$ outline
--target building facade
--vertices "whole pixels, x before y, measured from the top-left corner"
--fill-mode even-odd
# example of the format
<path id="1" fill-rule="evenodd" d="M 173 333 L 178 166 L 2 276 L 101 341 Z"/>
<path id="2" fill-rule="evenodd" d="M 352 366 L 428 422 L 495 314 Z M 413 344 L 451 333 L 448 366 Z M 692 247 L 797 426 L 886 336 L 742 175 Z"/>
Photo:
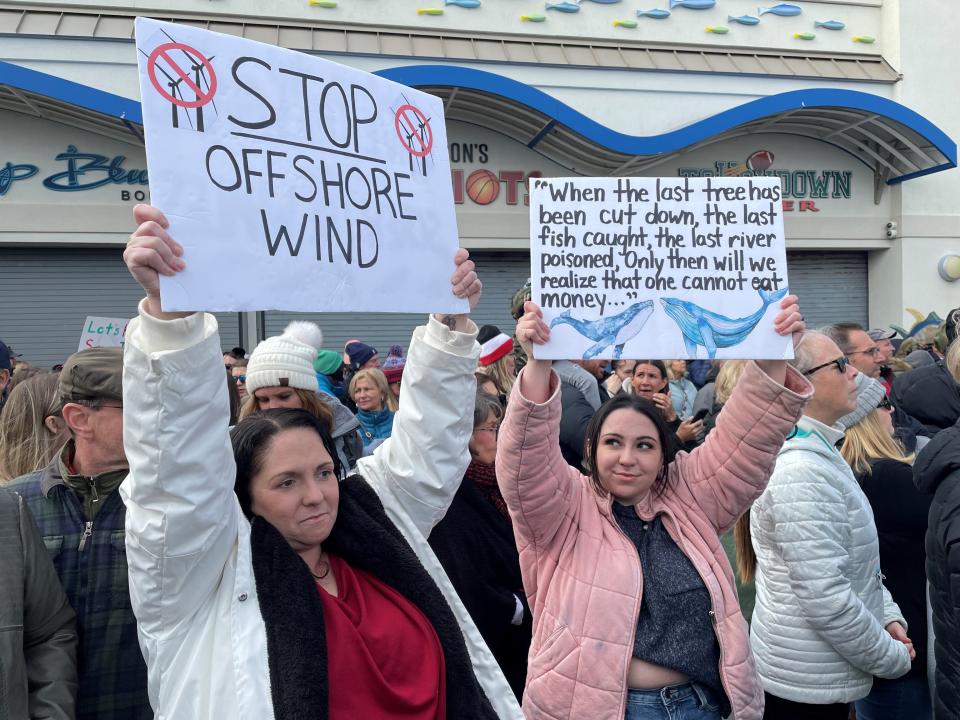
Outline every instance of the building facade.
<path id="1" fill-rule="evenodd" d="M 661 0 L 657 3 L 509 0 L 323 0 L 264 4 L 256 0 L 182 0 L 164 3 L 109 0 L 94 7 L 77 2 L 0 3 L 0 308 L 4 309 L 0 337 L 36 364 L 54 364 L 75 350 L 85 316 L 129 317 L 139 294 L 123 268 L 119 252 L 132 228 L 130 208 L 149 198 L 132 21 L 138 13 L 293 48 L 396 80 L 443 97 L 461 244 L 472 250 L 487 288 L 477 318 L 510 330 L 509 299 L 529 276 L 527 180 L 539 176 L 684 176 L 766 174 L 782 179 L 790 281 L 812 324 L 849 319 L 872 325 L 912 325 L 910 309 L 943 314 L 960 303 L 960 284 L 949 281 L 951 256 L 960 255 L 960 218 L 954 137 L 960 134 L 960 102 L 949 81 L 960 23 L 946 0 L 911 3 L 894 0 L 800 0 L 761 7 L 747 0 Z M 331 347 L 358 335 L 383 350 L 394 341 L 405 344 L 417 317 L 386 315 L 317 315 Z M 246 345 L 280 331 L 291 313 L 218 314 L 225 346 Z"/>

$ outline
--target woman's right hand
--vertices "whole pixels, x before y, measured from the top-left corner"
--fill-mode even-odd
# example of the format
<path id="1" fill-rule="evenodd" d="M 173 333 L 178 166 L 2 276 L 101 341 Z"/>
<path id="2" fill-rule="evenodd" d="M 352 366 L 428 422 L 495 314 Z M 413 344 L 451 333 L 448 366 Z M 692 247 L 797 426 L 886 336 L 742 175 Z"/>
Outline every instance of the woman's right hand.
<path id="1" fill-rule="evenodd" d="M 518 321 L 516 329 L 516 337 L 528 358 L 526 366 L 521 375 L 521 391 L 524 397 L 533 402 L 542 403 L 549 399 L 550 372 L 552 364 L 550 360 L 537 359 L 534 354 L 534 346 L 546 343 L 550 337 L 550 329 L 544 321 L 542 312 L 538 305 L 531 300 L 524 303 L 524 313 Z"/>
<path id="2" fill-rule="evenodd" d="M 138 204 L 133 208 L 134 219 L 138 226 L 132 235 L 123 254 L 124 260 L 131 274 L 144 290 L 146 297 L 146 308 L 149 314 L 160 319 L 172 319 L 186 316 L 191 313 L 166 313 L 161 310 L 159 280 L 160 275 L 172 276 L 186 268 L 186 263 L 182 260 L 183 248 L 167 232 L 168 222 L 160 210 L 146 204 Z"/>
<path id="3" fill-rule="evenodd" d="M 525 301 L 524 306 L 524 313 L 518 321 L 515 334 L 528 359 L 535 359 L 533 351 L 535 344 L 545 344 L 550 338 L 550 329 L 543 320 L 542 311 L 537 304 L 532 301 Z"/>

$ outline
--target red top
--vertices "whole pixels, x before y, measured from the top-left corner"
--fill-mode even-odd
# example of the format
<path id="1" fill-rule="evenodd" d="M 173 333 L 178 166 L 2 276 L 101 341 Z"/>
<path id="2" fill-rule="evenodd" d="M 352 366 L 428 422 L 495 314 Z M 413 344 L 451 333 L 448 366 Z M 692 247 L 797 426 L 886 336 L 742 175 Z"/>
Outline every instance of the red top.
<path id="1" fill-rule="evenodd" d="M 355 720 L 362 718 L 417 720 L 441 720 L 446 717 L 445 698 L 445 668 L 442 648 L 433 626 L 414 604 L 367 572 L 353 568 L 340 558 L 330 555 L 331 568 L 336 578 L 339 596 L 335 598 L 318 585 L 324 616 L 328 658 L 329 720 Z"/>

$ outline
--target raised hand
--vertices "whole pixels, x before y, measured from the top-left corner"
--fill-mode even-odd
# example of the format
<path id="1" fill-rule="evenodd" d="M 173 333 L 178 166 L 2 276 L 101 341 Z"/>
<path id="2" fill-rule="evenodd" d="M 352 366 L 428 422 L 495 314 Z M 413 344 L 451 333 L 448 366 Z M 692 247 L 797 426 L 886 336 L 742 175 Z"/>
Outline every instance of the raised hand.
<path id="1" fill-rule="evenodd" d="M 474 262 L 469 259 L 469 252 L 461 247 L 454 256 L 455 269 L 451 279 L 452 292 L 458 298 L 467 299 L 472 313 L 479 301 L 482 293 L 482 284 L 477 275 Z M 436 314 L 436 319 L 445 324 L 452 330 L 465 331 L 468 326 L 468 314 Z"/>
<path id="2" fill-rule="evenodd" d="M 531 300 L 524 303 L 524 313 L 518 321 L 516 329 L 516 337 L 528 359 L 527 364 L 521 374 L 521 391 L 526 398 L 534 402 L 543 403 L 549 398 L 550 375 L 552 362 L 548 360 L 536 359 L 533 346 L 546 343 L 550 336 L 550 329 L 544 321 L 540 307 Z"/>
<path id="3" fill-rule="evenodd" d="M 793 335 L 793 342 L 795 348 L 806 328 L 804 319 L 799 307 L 797 295 L 788 295 L 779 302 L 781 310 L 774 319 L 774 330 L 782 336 Z M 782 385 L 786 378 L 786 362 L 781 360 L 757 360 L 757 365 L 773 379 Z"/>
<path id="4" fill-rule="evenodd" d="M 159 275 L 172 276 L 186 268 L 186 264 L 182 258 L 184 250 L 167 232 L 168 222 L 160 210 L 149 205 L 139 204 L 133 208 L 134 220 L 139 225 L 131 236 L 123 253 L 124 260 L 131 274 L 144 290 L 147 299 L 146 308 L 151 315 L 163 319 L 169 319 L 186 316 L 190 313 L 164 313 L 160 308 Z"/>

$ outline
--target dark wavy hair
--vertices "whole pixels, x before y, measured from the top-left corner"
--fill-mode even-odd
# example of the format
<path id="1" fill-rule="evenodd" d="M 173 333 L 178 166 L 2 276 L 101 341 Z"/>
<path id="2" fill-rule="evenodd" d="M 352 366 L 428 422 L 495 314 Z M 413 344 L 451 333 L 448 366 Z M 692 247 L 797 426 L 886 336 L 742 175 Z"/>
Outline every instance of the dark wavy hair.
<path id="1" fill-rule="evenodd" d="M 230 435 L 236 466 L 235 493 L 246 517 L 251 520 L 254 515 L 251 509 L 252 501 L 250 491 L 251 480 L 262 468 L 265 453 L 273 439 L 284 431 L 294 429 L 309 429 L 315 431 L 321 439 L 332 460 L 336 477 L 341 478 L 341 464 L 332 436 L 324 423 L 308 411 L 300 409 L 273 409 L 258 412 L 240 421 L 233 429 Z"/>
<path id="2" fill-rule="evenodd" d="M 655 497 L 661 494 L 666 487 L 668 478 L 667 468 L 674 458 L 676 453 L 672 438 L 672 433 L 658 408 L 653 402 L 633 395 L 619 394 L 602 405 L 591 419 L 587 427 L 585 441 L 584 456 L 589 468 L 589 474 L 597 491 L 601 496 L 607 493 L 601 483 L 596 463 L 592 460 L 594 449 L 598 447 L 604 423 L 612 413 L 622 409 L 632 410 L 650 419 L 656 429 L 662 452 L 661 466 L 651 490 Z"/>
<path id="3" fill-rule="evenodd" d="M 661 360 L 655 360 L 649 359 L 647 360 L 637 360 L 634 369 L 634 376 L 636 373 L 637 368 L 641 365 L 650 365 L 656 367 L 665 383 L 668 383 L 669 379 L 665 363 Z"/>

